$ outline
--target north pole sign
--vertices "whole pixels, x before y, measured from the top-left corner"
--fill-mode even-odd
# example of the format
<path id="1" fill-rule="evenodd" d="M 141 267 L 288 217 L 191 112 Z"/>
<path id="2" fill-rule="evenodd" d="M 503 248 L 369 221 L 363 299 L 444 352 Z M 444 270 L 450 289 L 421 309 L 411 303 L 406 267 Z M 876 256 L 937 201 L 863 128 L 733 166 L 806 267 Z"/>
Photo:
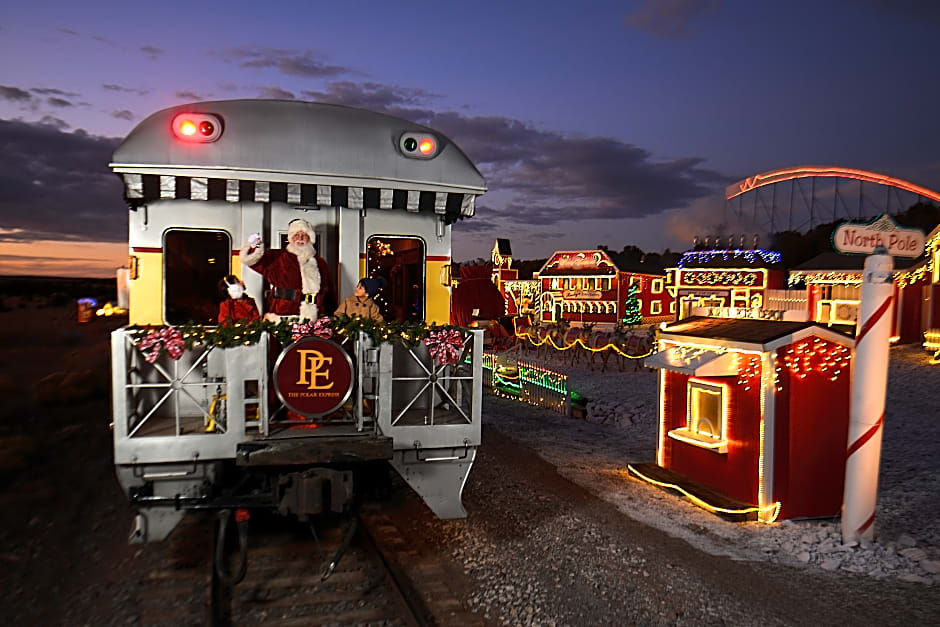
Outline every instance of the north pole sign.
<path id="1" fill-rule="evenodd" d="M 835 249 L 841 253 L 854 254 L 872 254 L 877 246 L 885 247 L 891 256 L 916 258 L 924 252 L 925 246 L 925 236 L 922 231 L 915 229 L 899 228 L 888 215 L 883 215 L 872 222 L 863 224 L 853 223 L 844 223 L 836 228 L 832 236 L 832 242 Z"/>

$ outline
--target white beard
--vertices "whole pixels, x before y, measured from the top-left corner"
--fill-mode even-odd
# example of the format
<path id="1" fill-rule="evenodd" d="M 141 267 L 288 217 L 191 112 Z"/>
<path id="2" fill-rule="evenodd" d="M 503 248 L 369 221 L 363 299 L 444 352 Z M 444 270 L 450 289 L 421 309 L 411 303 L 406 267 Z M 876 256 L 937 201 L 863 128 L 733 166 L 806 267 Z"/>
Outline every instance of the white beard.
<path id="1" fill-rule="evenodd" d="M 309 242 L 303 246 L 298 246 L 292 243 L 288 243 L 286 249 L 297 257 L 302 265 L 315 256 L 316 250 L 311 242 Z"/>
<path id="2" fill-rule="evenodd" d="M 286 249 L 297 257 L 300 268 L 302 283 L 302 292 L 306 294 L 318 294 L 321 287 L 321 279 L 316 256 L 316 250 L 311 242 L 305 246 L 299 247 L 291 243 L 287 245 Z M 317 304 L 301 302 L 300 307 L 300 319 L 316 320 L 318 313 Z"/>

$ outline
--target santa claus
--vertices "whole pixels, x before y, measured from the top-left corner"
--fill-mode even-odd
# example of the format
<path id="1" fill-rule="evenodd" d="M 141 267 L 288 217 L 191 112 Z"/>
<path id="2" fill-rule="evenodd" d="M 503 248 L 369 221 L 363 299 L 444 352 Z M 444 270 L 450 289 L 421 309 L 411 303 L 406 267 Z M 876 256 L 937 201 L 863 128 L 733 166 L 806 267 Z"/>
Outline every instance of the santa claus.
<path id="1" fill-rule="evenodd" d="M 328 309 L 332 302 L 333 288 L 329 270 L 325 260 L 318 256 L 313 243 L 315 232 L 311 224 L 304 219 L 295 219 L 288 224 L 288 243 L 285 249 L 266 249 L 260 236 L 253 234 L 246 245 L 240 251 L 242 262 L 263 276 L 270 287 L 265 293 L 266 318 L 278 320 L 281 315 L 299 315 L 301 319 L 316 320 L 319 313 Z"/>

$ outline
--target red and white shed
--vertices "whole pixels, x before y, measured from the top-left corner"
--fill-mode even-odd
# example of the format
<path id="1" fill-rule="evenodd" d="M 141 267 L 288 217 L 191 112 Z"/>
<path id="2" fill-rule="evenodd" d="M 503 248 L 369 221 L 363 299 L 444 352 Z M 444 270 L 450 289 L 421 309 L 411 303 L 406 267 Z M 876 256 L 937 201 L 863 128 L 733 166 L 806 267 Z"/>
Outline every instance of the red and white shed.
<path id="1" fill-rule="evenodd" d="M 842 502 L 850 400 L 850 363 L 855 340 L 816 323 L 741 319 L 690 317 L 661 330 L 658 352 L 646 359 L 646 366 L 659 368 L 659 428 L 656 465 L 755 509 L 759 519 L 826 517 L 839 514 Z"/>

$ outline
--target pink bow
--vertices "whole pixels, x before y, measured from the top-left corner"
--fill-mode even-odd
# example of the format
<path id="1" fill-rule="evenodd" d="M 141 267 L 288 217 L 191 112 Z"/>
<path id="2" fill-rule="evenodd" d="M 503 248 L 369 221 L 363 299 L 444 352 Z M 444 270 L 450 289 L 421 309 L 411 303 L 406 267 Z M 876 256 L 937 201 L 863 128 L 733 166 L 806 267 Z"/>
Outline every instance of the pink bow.
<path id="1" fill-rule="evenodd" d="M 292 340 L 295 341 L 312 335 L 324 339 L 328 339 L 332 337 L 333 331 L 328 325 L 330 321 L 330 317 L 321 317 L 315 321 L 311 321 L 303 323 L 294 324 L 292 328 Z"/>
<path id="2" fill-rule="evenodd" d="M 463 337 L 460 331 L 452 330 L 443 330 L 441 331 L 431 331 L 428 336 L 424 341 L 428 347 L 431 357 L 440 365 L 453 365 L 458 361 L 463 345 Z"/>
<path id="3" fill-rule="evenodd" d="M 178 360 L 182 355 L 185 349 L 185 344 L 179 330 L 174 327 L 167 327 L 149 333 L 137 346 L 143 353 L 147 362 L 152 364 L 156 361 L 160 353 L 161 348 L 167 352 L 171 359 Z"/>

